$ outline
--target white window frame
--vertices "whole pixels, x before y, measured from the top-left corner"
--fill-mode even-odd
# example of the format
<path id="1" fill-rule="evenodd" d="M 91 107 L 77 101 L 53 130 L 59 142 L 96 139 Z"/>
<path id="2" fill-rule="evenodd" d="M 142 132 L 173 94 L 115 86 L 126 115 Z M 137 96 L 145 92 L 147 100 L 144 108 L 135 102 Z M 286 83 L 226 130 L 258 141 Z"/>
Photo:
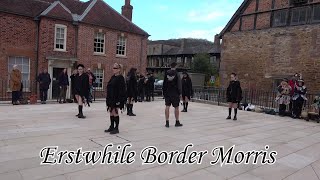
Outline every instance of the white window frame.
<path id="1" fill-rule="evenodd" d="M 64 52 L 66 51 L 67 37 L 67 26 L 65 25 L 59 24 L 55 24 L 54 44 L 54 51 L 64 51 Z M 56 45 L 57 41 L 56 43 L 57 37 L 56 38 L 57 34 L 57 29 L 59 28 L 63 28 L 64 30 L 64 40 L 63 49 L 56 48 Z"/>
<path id="2" fill-rule="evenodd" d="M 313 5 L 312 12 L 312 19 L 311 17 L 313 23 L 314 22 L 320 22 L 320 19 L 315 19 L 315 12 L 316 8 L 319 8 L 319 12 L 320 10 L 320 5 L 318 4 L 314 6 Z"/>
<path id="3" fill-rule="evenodd" d="M 17 65 L 19 70 L 20 70 L 21 74 L 22 78 L 21 76 L 22 80 L 21 78 L 23 85 L 23 90 L 24 92 L 28 92 L 30 91 L 30 87 L 32 83 L 30 80 L 30 76 L 31 72 L 30 73 L 31 67 L 30 68 L 31 64 L 31 59 L 29 57 L 23 56 L 9 56 L 7 60 L 8 74 L 8 86 L 7 90 L 8 92 L 12 92 L 10 88 L 10 76 L 12 71 L 9 72 L 10 67 L 9 67 L 10 65 L 12 70 L 13 69 L 13 65 Z M 28 64 L 29 70 L 28 68 L 29 73 L 28 71 L 28 76 L 27 80 L 23 80 L 23 74 L 26 74 L 23 71 L 23 69 L 21 65 L 24 65 L 22 64 L 18 64 L 15 62 L 14 64 L 10 64 L 10 62 L 9 64 L 10 58 L 26 58 L 28 60 Z M 29 87 L 26 86 L 26 82 L 28 82 L 29 86 Z"/>
<path id="4" fill-rule="evenodd" d="M 104 89 L 104 77 L 105 79 L 104 75 L 105 77 L 104 70 L 105 69 L 100 69 L 98 68 L 93 70 L 93 74 L 94 74 L 96 78 L 96 82 L 93 83 L 96 83 L 98 79 L 97 76 L 98 78 L 97 74 L 101 74 L 100 75 L 102 74 L 102 80 L 101 84 L 102 82 L 102 87 L 94 87 L 96 91 L 103 91 Z M 101 72 L 97 73 L 99 72 L 97 71 L 103 71 Z"/>
<path id="5" fill-rule="evenodd" d="M 118 36 L 117 44 L 116 51 L 116 56 L 125 57 L 126 57 L 127 45 L 127 38 L 123 36 Z M 124 40 L 124 54 L 120 54 L 117 52 L 121 50 L 118 50 L 118 47 L 120 47 L 119 43 L 120 45 L 120 42 L 123 42 L 122 39 L 123 37 Z M 123 46 L 123 45 L 121 46 L 122 48 Z"/>
<path id="6" fill-rule="evenodd" d="M 94 46 L 94 50 L 94 54 L 98 54 L 103 55 L 105 54 L 105 33 L 99 32 L 95 32 L 94 37 L 94 44 L 95 46 L 95 43 L 98 43 L 103 45 L 102 52 L 97 52 L 95 51 L 96 47 Z M 103 35 L 103 43 L 99 42 L 97 42 L 95 40 L 99 34 L 102 35 Z"/>

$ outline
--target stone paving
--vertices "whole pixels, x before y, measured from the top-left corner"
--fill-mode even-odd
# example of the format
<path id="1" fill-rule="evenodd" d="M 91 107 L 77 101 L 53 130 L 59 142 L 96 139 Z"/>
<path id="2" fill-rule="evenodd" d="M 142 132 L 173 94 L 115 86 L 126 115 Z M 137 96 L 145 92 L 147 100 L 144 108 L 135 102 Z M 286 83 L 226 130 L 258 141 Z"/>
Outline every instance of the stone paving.
<path id="1" fill-rule="evenodd" d="M 148 179 L 152 180 L 163 179 L 185 180 L 202 179 L 218 180 L 222 179 L 243 180 L 275 179 L 318 180 L 320 176 L 320 125 L 314 122 L 309 122 L 256 113 L 239 111 L 239 121 L 225 120 L 227 108 L 197 103 L 190 103 L 189 113 L 181 113 L 181 122 L 185 125 L 180 128 L 174 127 L 174 121 L 171 121 L 170 128 L 164 128 L 164 110 L 163 101 L 159 99 L 155 102 L 135 104 L 134 111 L 139 116 L 131 117 L 121 114 L 120 125 L 120 135 L 111 135 L 103 132 L 109 124 L 109 118 L 106 112 L 105 102 L 94 102 L 90 108 L 85 107 L 84 111 L 87 119 L 76 119 L 77 107 L 73 104 L 60 104 L 8 106 L 0 105 L 0 180 L 34 180 L 38 179 L 53 180 L 77 180 L 114 179 L 119 180 Z M 134 164 L 103 164 L 87 165 L 83 163 L 70 165 L 63 163 L 59 165 L 39 165 L 42 160 L 39 156 L 41 149 L 46 146 L 58 146 L 59 150 L 67 150 L 74 151 L 81 147 L 83 151 L 100 151 L 109 143 L 117 145 L 133 144 L 129 150 L 133 150 L 137 153 Z M 227 149 L 235 145 L 235 151 L 265 150 L 266 145 L 270 146 L 269 152 L 277 151 L 276 161 L 273 165 L 253 164 L 228 165 L 212 164 L 209 163 L 215 159 L 210 152 L 216 147 L 223 146 Z M 159 151 L 183 151 L 185 146 L 190 143 L 194 145 L 190 150 L 200 151 L 208 150 L 209 154 L 203 157 L 201 164 L 191 164 L 180 165 L 173 163 L 143 165 L 139 153 L 147 146 L 156 146 Z"/>

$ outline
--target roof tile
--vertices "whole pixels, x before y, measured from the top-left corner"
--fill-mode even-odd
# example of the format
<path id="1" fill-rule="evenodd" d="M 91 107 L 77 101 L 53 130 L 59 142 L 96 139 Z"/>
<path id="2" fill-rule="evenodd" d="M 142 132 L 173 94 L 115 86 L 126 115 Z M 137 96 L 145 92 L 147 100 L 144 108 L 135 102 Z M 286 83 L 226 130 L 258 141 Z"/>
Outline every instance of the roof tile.
<path id="1" fill-rule="evenodd" d="M 91 24 L 98 25 L 106 27 L 113 29 L 116 29 L 122 31 L 130 32 L 142 35 L 148 36 L 148 34 L 123 16 L 116 11 L 111 7 L 105 3 L 100 0 L 98 0 L 96 4 L 92 7 L 91 11 L 84 17 L 83 22 Z"/>
<path id="2" fill-rule="evenodd" d="M 129 32 L 145 36 L 148 36 L 148 33 L 147 33 L 116 11 L 111 7 L 107 4 L 101 0 L 97 0 L 97 2 L 84 18 L 82 22 L 86 23 L 105 27 L 118 30 L 120 31 Z M 42 12 L 46 10 L 50 5 L 57 0 L 0 0 L 0 11 L 22 15 L 24 16 L 35 17 L 39 16 Z M 73 20 L 71 15 L 73 14 L 82 15 L 88 7 L 93 0 L 91 0 L 84 2 L 77 0 L 58 0 L 73 13 L 71 14 L 69 13 L 59 4 L 52 9 L 46 16 L 54 18 L 62 18 L 68 20 Z"/>

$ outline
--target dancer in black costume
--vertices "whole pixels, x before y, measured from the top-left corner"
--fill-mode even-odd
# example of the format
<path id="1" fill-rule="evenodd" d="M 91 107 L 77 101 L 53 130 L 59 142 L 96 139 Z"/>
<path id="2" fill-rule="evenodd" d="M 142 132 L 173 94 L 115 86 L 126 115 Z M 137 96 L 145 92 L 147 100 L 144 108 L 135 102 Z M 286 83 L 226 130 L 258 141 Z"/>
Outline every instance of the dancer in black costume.
<path id="1" fill-rule="evenodd" d="M 79 111 L 78 115 L 75 115 L 79 118 L 80 118 L 84 119 L 85 117 L 83 114 L 83 104 L 85 103 L 85 99 L 89 100 L 88 99 L 89 93 L 89 81 L 88 76 L 85 72 L 84 74 L 84 65 L 80 64 L 77 66 L 78 74 L 75 76 L 74 81 L 74 93 L 78 103 L 78 111 Z M 89 107 L 89 104 L 88 105 Z"/>
<path id="2" fill-rule="evenodd" d="M 182 93 L 183 107 L 184 107 L 182 111 L 183 112 L 187 112 L 188 110 L 188 105 L 190 100 L 193 95 L 192 83 L 191 79 L 188 74 L 187 72 L 183 72 L 182 85 Z"/>
<path id="3" fill-rule="evenodd" d="M 240 84 L 240 83 L 237 79 L 237 75 L 234 73 L 232 73 L 231 76 L 231 80 L 229 86 L 228 86 L 226 95 L 227 97 L 227 101 L 229 104 L 229 114 L 227 118 L 227 119 L 231 119 L 231 117 L 232 107 L 234 110 L 234 116 L 233 120 L 237 120 L 237 110 L 239 102 L 242 100 L 242 90 Z"/>
<path id="4" fill-rule="evenodd" d="M 138 95 L 137 89 L 137 85 L 136 68 L 131 68 L 128 74 L 127 79 L 127 95 L 128 99 L 127 108 L 127 115 L 132 116 L 136 116 L 133 112 L 133 106 L 134 102 L 137 102 L 137 93 Z"/>
<path id="5" fill-rule="evenodd" d="M 119 132 L 119 108 L 121 111 L 124 107 L 125 102 L 126 104 L 126 86 L 124 77 L 121 75 L 122 69 L 122 65 L 115 63 L 113 67 L 113 72 L 114 74 L 109 81 L 107 87 L 107 93 L 106 102 L 108 109 L 110 113 L 110 120 L 111 124 L 109 128 L 110 129 L 105 130 L 105 132 L 109 132 L 111 134 L 118 134 Z"/>

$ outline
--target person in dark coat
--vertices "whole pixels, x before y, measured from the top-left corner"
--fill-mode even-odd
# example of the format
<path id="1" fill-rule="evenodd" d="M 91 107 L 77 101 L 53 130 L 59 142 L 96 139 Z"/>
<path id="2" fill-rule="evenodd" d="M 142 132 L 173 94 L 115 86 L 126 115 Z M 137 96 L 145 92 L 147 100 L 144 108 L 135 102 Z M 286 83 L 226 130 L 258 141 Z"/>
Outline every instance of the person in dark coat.
<path id="1" fill-rule="evenodd" d="M 153 75 L 153 72 L 151 72 L 148 78 L 148 86 L 149 94 L 149 98 L 150 102 L 152 97 L 152 101 L 154 101 L 154 87 L 155 79 Z"/>
<path id="2" fill-rule="evenodd" d="M 187 72 L 185 72 L 183 73 L 182 84 L 182 97 L 184 109 L 183 108 L 182 112 L 187 112 L 188 107 L 188 103 L 191 98 L 193 95 L 193 91 L 191 78 L 189 76 Z"/>
<path id="3" fill-rule="evenodd" d="M 79 73 L 75 76 L 74 81 L 74 90 L 75 96 L 77 100 L 78 104 L 78 115 L 75 115 L 79 118 L 83 118 L 82 119 L 86 118 L 83 114 L 83 106 L 85 99 L 86 99 L 88 103 L 89 97 L 89 93 L 90 89 L 89 82 L 89 78 L 87 74 L 85 73 L 84 72 L 84 65 L 80 64 L 77 66 L 78 72 Z"/>
<path id="4" fill-rule="evenodd" d="M 66 103 L 66 92 L 69 85 L 69 81 L 68 77 L 69 78 L 67 73 L 67 69 L 64 69 L 60 76 L 59 77 L 59 86 L 60 90 L 59 101 L 60 104 L 63 103 Z M 63 98 L 63 102 L 62 101 Z"/>
<path id="5" fill-rule="evenodd" d="M 93 94 L 93 88 L 94 90 L 93 84 L 95 83 L 96 79 L 95 75 L 93 74 L 90 68 L 87 69 L 87 74 L 89 78 L 89 83 L 90 89 L 89 100 L 92 104 Z"/>
<path id="6" fill-rule="evenodd" d="M 137 88 L 137 84 L 136 73 L 137 69 L 135 68 L 131 68 L 128 74 L 127 79 L 127 98 L 128 96 L 127 105 L 127 115 L 132 116 L 136 116 L 133 112 L 133 103 L 136 102 L 137 102 L 137 93 L 138 95 Z"/>
<path id="7" fill-rule="evenodd" d="M 113 72 L 114 74 L 109 81 L 107 87 L 107 91 L 106 104 L 108 108 L 107 108 L 110 113 L 110 120 L 111 124 L 109 128 L 110 129 L 105 130 L 105 132 L 109 132 L 111 134 L 118 134 L 119 132 L 119 119 L 120 121 L 119 114 L 119 109 L 121 110 L 123 109 L 127 99 L 126 94 L 126 86 L 124 77 L 121 75 L 122 69 L 122 65 L 115 63 L 113 67 Z"/>
<path id="8" fill-rule="evenodd" d="M 229 104 L 229 114 L 227 118 L 227 119 L 231 119 L 231 116 L 232 108 L 234 108 L 234 116 L 233 120 L 237 120 L 237 110 L 239 102 L 242 100 L 242 91 L 240 83 L 237 79 L 237 75 L 234 73 L 232 73 L 231 76 L 231 80 L 229 85 L 227 89 L 226 98 L 227 96 L 227 101 Z"/>
<path id="9" fill-rule="evenodd" d="M 71 82 L 71 91 L 72 97 L 75 103 L 77 103 L 77 100 L 75 96 L 75 89 L 74 91 L 75 83 L 75 77 L 76 77 L 78 72 L 77 72 L 76 68 L 73 72 L 74 73 L 70 76 Z"/>
<path id="10" fill-rule="evenodd" d="M 138 86 L 139 102 L 145 101 L 144 100 L 145 90 L 145 86 L 144 84 L 145 78 L 143 74 L 141 74 L 139 75 Z"/>
<path id="11" fill-rule="evenodd" d="M 293 118 L 301 118 L 301 114 L 303 105 L 306 100 L 307 100 L 306 96 L 307 90 L 306 85 L 305 87 L 303 79 L 299 79 L 294 87 L 294 94 L 292 98 L 293 102 L 293 115 L 292 113 Z"/>
<path id="12" fill-rule="evenodd" d="M 145 93 L 147 103 L 148 102 L 152 101 L 151 100 L 150 95 L 151 95 L 150 91 L 151 93 L 150 84 L 150 80 L 149 82 L 150 77 L 150 73 L 147 73 L 147 76 L 144 81 Z"/>
<path id="13" fill-rule="evenodd" d="M 169 128 L 169 114 L 170 106 L 172 105 L 175 109 L 175 115 L 176 121 L 175 126 L 178 127 L 182 126 L 182 125 L 179 120 L 179 106 L 181 95 L 181 88 L 182 90 L 181 84 L 181 80 L 176 70 L 177 62 L 176 64 L 175 62 L 171 64 L 171 69 L 166 72 L 164 77 L 163 88 L 163 94 L 165 98 L 165 107 L 166 105 L 165 112 L 166 123 L 165 127 Z"/>
<path id="14" fill-rule="evenodd" d="M 41 102 L 42 104 L 46 104 L 48 90 L 51 83 L 51 80 L 50 75 L 45 68 L 42 73 L 38 75 L 37 80 L 38 83 L 39 81 L 40 96 Z"/>

